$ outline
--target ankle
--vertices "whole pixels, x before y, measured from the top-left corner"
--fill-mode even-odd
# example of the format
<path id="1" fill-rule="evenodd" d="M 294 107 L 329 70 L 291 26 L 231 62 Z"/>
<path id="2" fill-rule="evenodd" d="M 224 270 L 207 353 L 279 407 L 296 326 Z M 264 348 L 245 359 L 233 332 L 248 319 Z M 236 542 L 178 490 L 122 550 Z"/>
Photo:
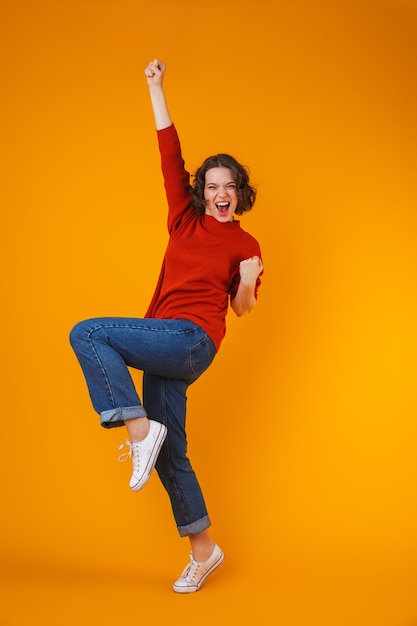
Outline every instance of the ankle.
<path id="1" fill-rule="evenodd" d="M 212 538 L 209 529 L 205 529 L 199 533 L 189 535 L 190 545 L 191 543 L 191 549 L 194 560 L 199 562 L 203 562 L 207 560 L 212 554 L 215 547 L 215 543 Z"/>
<path id="2" fill-rule="evenodd" d="M 213 553 L 215 546 L 215 542 L 212 540 L 205 542 L 200 545 L 192 545 L 192 555 L 194 560 L 198 562 L 203 562 L 209 559 Z"/>
<path id="3" fill-rule="evenodd" d="M 136 443 L 141 441 L 146 438 L 149 431 L 150 425 L 148 417 L 142 417 L 140 418 L 131 419 L 125 421 L 125 425 L 129 435 L 129 438 L 132 443 Z"/>

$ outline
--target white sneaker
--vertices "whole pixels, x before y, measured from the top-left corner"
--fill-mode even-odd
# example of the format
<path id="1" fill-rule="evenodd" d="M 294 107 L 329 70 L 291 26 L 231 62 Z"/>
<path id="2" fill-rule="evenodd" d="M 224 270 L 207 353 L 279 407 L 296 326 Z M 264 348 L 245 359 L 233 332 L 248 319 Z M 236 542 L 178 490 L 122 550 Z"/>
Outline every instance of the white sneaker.
<path id="1" fill-rule="evenodd" d="M 224 561 L 224 555 L 219 546 L 215 545 L 212 555 L 205 561 L 199 562 L 195 560 L 190 552 L 190 562 L 182 573 L 180 578 L 173 584 L 174 591 L 180 593 L 191 593 L 199 590 L 208 576 Z"/>
<path id="2" fill-rule="evenodd" d="M 155 465 L 159 452 L 166 437 L 168 431 L 163 424 L 149 419 L 150 423 L 150 429 L 145 439 L 139 442 L 124 441 L 119 448 L 120 451 L 126 445 L 130 447 L 129 452 L 122 454 L 118 457 L 119 462 L 124 462 L 133 456 L 133 473 L 129 485 L 133 491 L 138 491 L 146 484 Z"/>

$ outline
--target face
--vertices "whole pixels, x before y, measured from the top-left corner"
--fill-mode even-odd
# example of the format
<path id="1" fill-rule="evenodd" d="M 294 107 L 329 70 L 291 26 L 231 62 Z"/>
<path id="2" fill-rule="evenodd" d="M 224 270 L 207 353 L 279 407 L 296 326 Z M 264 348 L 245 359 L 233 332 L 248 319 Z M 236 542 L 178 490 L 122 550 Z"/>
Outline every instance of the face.
<path id="1" fill-rule="evenodd" d="M 225 167 L 217 167 L 207 170 L 205 177 L 205 182 L 204 197 L 206 204 L 205 213 L 213 217 L 220 222 L 224 222 L 233 221 L 233 216 L 238 204 L 238 196 L 235 182 L 230 169 Z"/>

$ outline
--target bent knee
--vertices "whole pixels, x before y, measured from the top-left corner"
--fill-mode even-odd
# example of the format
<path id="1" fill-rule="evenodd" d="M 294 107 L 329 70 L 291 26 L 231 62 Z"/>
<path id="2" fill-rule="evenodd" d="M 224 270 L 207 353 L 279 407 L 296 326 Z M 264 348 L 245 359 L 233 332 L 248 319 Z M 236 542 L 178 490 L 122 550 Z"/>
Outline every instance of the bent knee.
<path id="1" fill-rule="evenodd" d="M 79 343 L 87 338 L 89 333 L 90 326 L 89 322 L 85 321 L 81 321 L 74 326 L 70 332 L 69 336 L 69 340 L 72 347 L 75 348 Z"/>

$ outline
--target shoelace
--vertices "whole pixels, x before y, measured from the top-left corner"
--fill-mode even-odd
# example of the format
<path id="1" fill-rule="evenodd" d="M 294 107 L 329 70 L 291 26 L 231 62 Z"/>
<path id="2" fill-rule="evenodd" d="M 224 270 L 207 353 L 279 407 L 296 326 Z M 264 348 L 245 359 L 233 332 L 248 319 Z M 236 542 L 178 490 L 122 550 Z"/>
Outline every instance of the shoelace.
<path id="1" fill-rule="evenodd" d="M 130 447 L 129 448 L 128 452 L 122 453 L 124 454 L 119 455 L 118 460 L 120 462 L 125 462 L 133 456 L 134 469 L 138 469 L 140 464 L 140 458 L 139 454 L 135 454 L 135 447 L 134 449 L 135 444 L 127 440 L 119 446 L 118 450 L 120 451 L 126 446 Z"/>
<path id="2" fill-rule="evenodd" d="M 198 572 L 200 568 L 200 564 L 193 559 L 192 553 L 190 553 L 190 562 L 185 568 L 180 577 L 189 580 L 190 582 L 194 582 L 194 579 L 198 573 Z"/>

